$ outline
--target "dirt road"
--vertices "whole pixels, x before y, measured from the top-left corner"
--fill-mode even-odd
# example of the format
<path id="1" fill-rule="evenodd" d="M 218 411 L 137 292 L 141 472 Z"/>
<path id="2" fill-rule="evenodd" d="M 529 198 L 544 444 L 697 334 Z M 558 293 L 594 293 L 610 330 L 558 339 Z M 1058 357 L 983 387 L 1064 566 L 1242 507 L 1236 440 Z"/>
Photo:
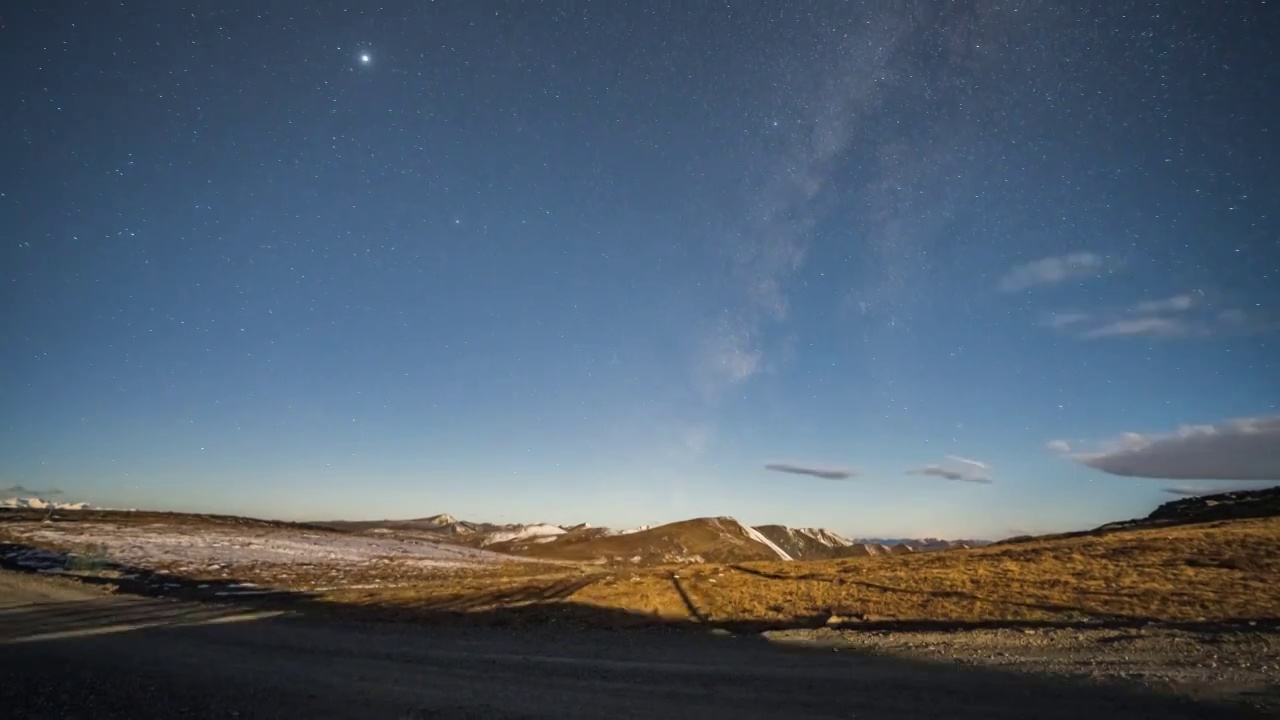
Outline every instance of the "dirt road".
<path id="1" fill-rule="evenodd" d="M 1256 717 L 1261 712 L 1242 705 L 1221 706 L 1136 688 L 918 659 L 901 659 L 816 644 L 782 647 L 763 638 L 641 631 L 517 630 L 346 623 L 255 611 L 250 608 L 114 595 L 59 579 L 0 571 L 0 714 L 13 718 L 494 718 L 842 718 L 954 717 L 959 718 L 1125 718 Z"/>

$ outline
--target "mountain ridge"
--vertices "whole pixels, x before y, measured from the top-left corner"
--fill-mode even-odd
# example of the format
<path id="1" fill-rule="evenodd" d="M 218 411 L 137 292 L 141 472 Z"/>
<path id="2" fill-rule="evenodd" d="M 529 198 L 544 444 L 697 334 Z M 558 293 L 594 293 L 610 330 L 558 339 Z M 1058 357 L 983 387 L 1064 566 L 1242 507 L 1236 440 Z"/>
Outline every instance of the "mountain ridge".
<path id="1" fill-rule="evenodd" d="M 532 541 L 493 544 L 489 548 L 513 554 L 550 559 L 582 561 L 606 564 L 623 564 L 642 565 L 675 563 L 742 562 L 758 560 L 791 560 L 790 556 L 753 528 L 731 517 L 721 516 L 688 519 L 633 532 L 615 533 L 599 528 L 590 528 L 563 534 L 547 542 L 535 537 Z"/>
<path id="2" fill-rule="evenodd" d="M 945 541 L 932 538 L 895 540 L 892 544 L 855 541 L 826 528 L 785 526 L 776 524 L 752 526 L 728 516 L 705 517 L 618 530 L 581 523 L 570 525 L 469 522 L 444 513 L 420 518 L 403 520 L 329 521 L 317 524 L 337 530 L 352 532 L 411 533 L 445 542 L 515 555 L 567 560 L 640 563 L 659 562 L 707 562 L 709 557 L 720 557 L 726 561 L 831 559 L 947 549 L 985 543 L 978 541 Z"/>

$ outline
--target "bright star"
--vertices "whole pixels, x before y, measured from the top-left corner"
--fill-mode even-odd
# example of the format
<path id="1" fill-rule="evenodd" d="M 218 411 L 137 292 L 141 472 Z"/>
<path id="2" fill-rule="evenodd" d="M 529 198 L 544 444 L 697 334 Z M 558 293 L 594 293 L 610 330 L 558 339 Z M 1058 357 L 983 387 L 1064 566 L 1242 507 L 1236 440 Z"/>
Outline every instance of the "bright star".
<path id="1" fill-rule="evenodd" d="M 362 63 L 367 64 L 372 60 L 369 54 L 361 54 L 359 58 Z"/>

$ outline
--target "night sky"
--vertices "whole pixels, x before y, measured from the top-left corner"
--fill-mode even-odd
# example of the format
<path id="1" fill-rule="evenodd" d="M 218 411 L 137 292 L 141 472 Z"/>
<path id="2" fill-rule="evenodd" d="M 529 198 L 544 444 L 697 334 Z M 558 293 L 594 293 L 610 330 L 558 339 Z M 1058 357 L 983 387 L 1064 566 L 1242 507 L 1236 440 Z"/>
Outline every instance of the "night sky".
<path id="1" fill-rule="evenodd" d="M 981 536 L 1073 528 L 1144 514 L 1176 492 L 1247 487 L 1280 475 L 1280 13 L 1264 3 L 1100 2 L 1068 9 L 1052 2 L 418 2 L 350 3 L 222 0 L 218 2 L 13 2 L 0 15 L 0 49 L 7 85 L 0 97 L 0 484 L 108 506 L 231 512 L 284 518 L 409 517 L 445 512 L 474 520 L 638 525 L 709 515 L 832 529 L 851 535 Z"/>

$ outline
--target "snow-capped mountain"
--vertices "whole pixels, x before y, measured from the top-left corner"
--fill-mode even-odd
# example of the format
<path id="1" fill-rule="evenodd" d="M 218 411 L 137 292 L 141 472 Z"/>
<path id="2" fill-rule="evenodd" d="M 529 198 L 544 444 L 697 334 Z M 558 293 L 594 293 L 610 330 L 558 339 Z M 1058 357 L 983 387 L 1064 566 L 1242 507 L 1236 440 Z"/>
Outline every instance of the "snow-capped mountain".
<path id="1" fill-rule="evenodd" d="M 424 518 L 418 521 L 422 526 L 433 527 L 443 527 L 456 524 L 459 521 L 451 515 L 444 513 Z"/>
<path id="2" fill-rule="evenodd" d="M 895 552 L 927 552 L 951 549 L 956 549 L 985 546 L 990 541 L 971 539 L 947 540 L 936 538 L 860 538 L 854 540 L 854 544 L 865 544 L 885 547 Z"/>
<path id="3" fill-rule="evenodd" d="M 511 529 L 500 530 L 488 533 L 481 542 L 481 546 L 487 546 L 495 543 L 546 538 L 565 534 L 566 530 L 558 526 L 545 524 L 533 524 L 535 525 L 517 526 Z"/>
<path id="4" fill-rule="evenodd" d="M 78 502 L 74 503 L 53 501 L 35 497 L 11 497 L 0 501 L 0 508 L 17 509 L 40 509 L 63 510 L 84 510 L 93 509 L 87 502 Z"/>
<path id="5" fill-rule="evenodd" d="M 871 554 L 878 554 L 873 550 L 867 550 L 838 534 L 824 528 L 796 528 L 780 525 L 761 525 L 754 528 L 795 559 L 820 559 Z"/>

